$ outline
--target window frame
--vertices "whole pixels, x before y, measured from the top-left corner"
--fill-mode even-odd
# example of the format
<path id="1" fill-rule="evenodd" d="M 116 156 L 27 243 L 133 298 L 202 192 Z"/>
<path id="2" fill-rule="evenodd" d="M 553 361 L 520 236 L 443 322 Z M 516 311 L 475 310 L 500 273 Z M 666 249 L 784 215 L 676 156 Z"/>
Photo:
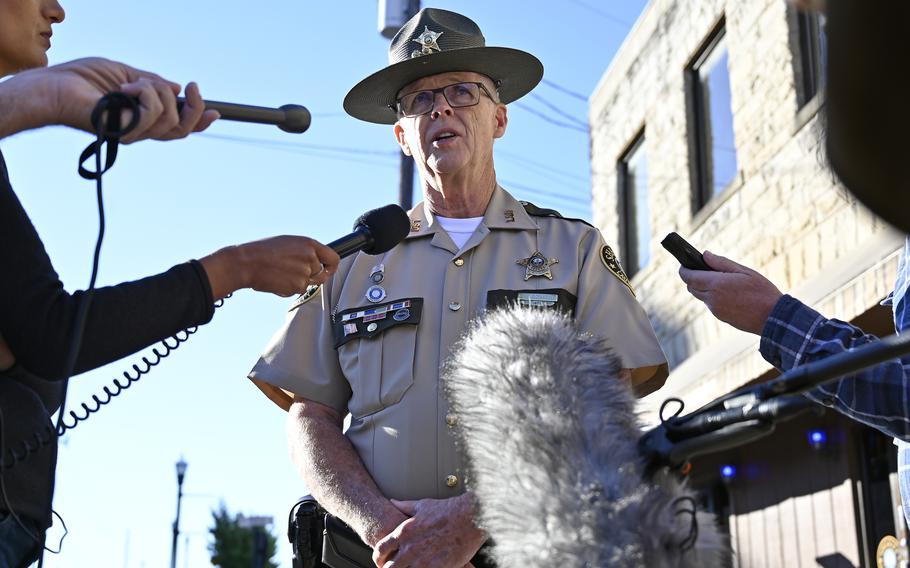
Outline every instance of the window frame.
<path id="1" fill-rule="evenodd" d="M 633 178 L 629 174 L 629 158 L 637 151 L 645 151 L 645 128 L 643 125 L 632 138 L 631 142 L 625 147 L 617 161 L 617 173 L 618 203 L 620 223 L 620 242 L 623 266 L 629 279 L 646 267 L 640 265 L 638 254 L 638 247 L 639 243 L 635 196 L 631 195 L 629 181 Z M 650 184 L 646 188 L 646 193 L 650 198 Z M 647 153 L 644 157 L 647 161 Z M 651 240 L 649 235 L 648 242 Z"/>
<path id="2" fill-rule="evenodd" d="M 823 92 L 824 82 L 824 71 L 822 63 L 823 57 L 820 40 L 821 36 L 821 23 L 819 14 L 800 10 L 794 9 L 794 17 L 796 30 L 795 43 L 796 55 L 793 59 L 797 62 L 796 81 L 798 92 L 798 108 L 801 109 L 811 102 Z"/>
<path id="3" fill-rule="evenodd" d="M 722 16 L 712 29 L 694 56 L 685 67 L 684 76 L 687 109 L 688 141 L 692 210 L 693 215 L 699 212 L 715 198 L 724 193 L 719 191 L 716 196 L 713 190 L 713 173 L 710 166 L 712 148 L 708 145 L 706 115 L 711 111 L 706 108 L 700 74 L 702 67 L 711 57 L 720 43 L 726 38 L 726 16 Z M 737 158 L 737 171 L 740 165 Z"/>

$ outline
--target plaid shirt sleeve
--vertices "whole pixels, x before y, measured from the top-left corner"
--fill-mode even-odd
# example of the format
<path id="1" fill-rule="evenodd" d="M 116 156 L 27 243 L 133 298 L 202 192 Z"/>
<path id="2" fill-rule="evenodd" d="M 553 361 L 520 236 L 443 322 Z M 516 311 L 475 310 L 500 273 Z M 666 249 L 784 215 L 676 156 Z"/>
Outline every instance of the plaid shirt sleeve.
<path id="1" fill-rule="evenodd" d="M 850 376 L 826 384 L 806 393 L 808 398 L 835 409 L 852 418 L 899 439 L 910 441 L 910 393 L 908 387 L 910 356 L 900 359 L 894 359 Z M 828 319 L 786 294 L 775 306 L 762 332 L 760 347 L 761 354 L 770 363 L 782 371 L 852 349 L 879 339 L 847 323 L 836 319 Z"/>

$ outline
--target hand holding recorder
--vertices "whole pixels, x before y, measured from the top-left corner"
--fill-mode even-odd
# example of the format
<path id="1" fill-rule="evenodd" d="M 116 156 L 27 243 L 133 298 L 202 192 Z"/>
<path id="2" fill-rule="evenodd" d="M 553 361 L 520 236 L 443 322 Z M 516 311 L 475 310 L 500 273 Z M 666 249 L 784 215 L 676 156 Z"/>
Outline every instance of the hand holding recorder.
<path id="1" fill-rule="evenodd" d="M 774 306 L 782 296 L 780 290 L 766 278 L 750 268 L 708 251 L 701 253 L 676 233 L 670 233 L 661 244 L 681 262 L 679 277 L 685 282 L 690 293 L 705 304 L 715 317 L 743 331 L 760 334 Z"/>

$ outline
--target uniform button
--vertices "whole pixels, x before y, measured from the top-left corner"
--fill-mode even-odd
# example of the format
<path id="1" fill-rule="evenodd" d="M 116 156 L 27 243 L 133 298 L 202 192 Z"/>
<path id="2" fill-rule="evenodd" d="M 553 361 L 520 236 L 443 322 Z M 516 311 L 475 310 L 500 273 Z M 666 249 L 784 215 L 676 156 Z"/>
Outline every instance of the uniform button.
<path id="1" fill-rule="evenodd" d="M 456 301 L 451 301 L 448 307 L 452 311 L 457 311 L 461 309 L 461 303 Z"/>
<path id="2" fill-rule="evenodd" d="M 450 427 L 456 426 L 457 422 L 457 416 L 451 413 L 446 415 L 445 420 L 446 424 Z"/>
<path id="3" fill-rule="evenodd" d="M 833 407 L 836 403 L 836 399 L 832 396 L 827 396 L 822 399 L 822 404 L 829 407 Z"/>
<path id="4" fill-rule="evenodd" d="M 450 475 L 445 478 L 445 480 L 446 486 L 452 488 L 456 487 L 458 483 L 458 478 L 454 475 Z"/>
<path id="5" fill-rule="evenodd" d="M 453 262 L 455 265 L 455 266 L 459 267 L 463 266 L 465 262 L 464 259 L 459 257 L 460 258 L 456 258 Z"/>

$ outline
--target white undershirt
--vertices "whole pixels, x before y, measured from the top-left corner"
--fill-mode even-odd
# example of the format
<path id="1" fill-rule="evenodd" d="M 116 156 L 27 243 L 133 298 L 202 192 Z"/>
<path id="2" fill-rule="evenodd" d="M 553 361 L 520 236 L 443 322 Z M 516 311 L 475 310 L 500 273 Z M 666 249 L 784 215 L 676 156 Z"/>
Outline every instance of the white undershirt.
<path id="1" fill-rule="evenodd" d="M 483 217 L 461 218 L 450 218 L 439 216 L 435 216 L 445 231 L 449 234 L 456 246 L 461 249 L 479 225 Z"/>

